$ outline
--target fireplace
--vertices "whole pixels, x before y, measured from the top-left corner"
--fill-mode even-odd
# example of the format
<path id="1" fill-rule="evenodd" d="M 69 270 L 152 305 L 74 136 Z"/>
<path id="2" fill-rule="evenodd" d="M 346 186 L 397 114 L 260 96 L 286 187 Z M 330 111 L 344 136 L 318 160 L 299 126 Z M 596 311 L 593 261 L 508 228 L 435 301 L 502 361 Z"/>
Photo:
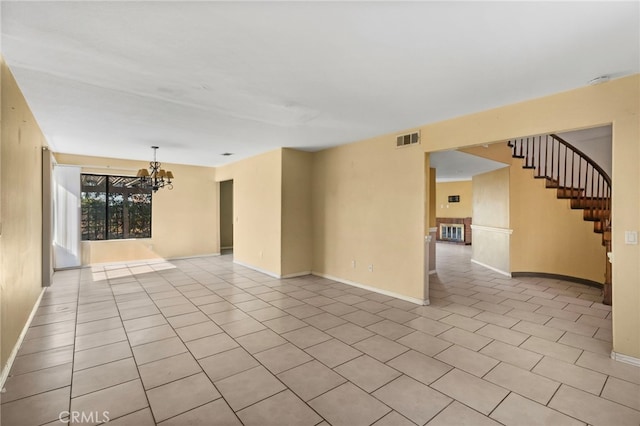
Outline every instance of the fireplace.
<path id="1" fill-rule="evenodd" d="M 440 224 L 440 240 L 447 241 L 464 242 L 464 234 L 465 229 L 463 224 Z"/>
<path id="2" fill-rule="evenodd" d="M 472 240 L 471 237 L 471 225 L 472 221 L 470 217 L 468 218 L 436 218 L 437 233 L 436 237 L 437 241 L 444 241 L 453 243 L 470 245 Z"/>

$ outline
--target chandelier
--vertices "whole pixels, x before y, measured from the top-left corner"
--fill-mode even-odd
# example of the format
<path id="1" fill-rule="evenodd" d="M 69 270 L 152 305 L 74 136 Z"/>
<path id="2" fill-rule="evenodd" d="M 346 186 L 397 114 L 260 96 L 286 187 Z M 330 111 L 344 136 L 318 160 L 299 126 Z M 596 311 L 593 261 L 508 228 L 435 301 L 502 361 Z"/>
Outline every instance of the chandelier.
<path id="1" fill-rule="evenodd" d="M 152 146 L 153 152 L 153 161 L 149 163 L 149 169 L 143 168 L 139 169 L 136 176 L 140 179 L 140 186 L 144 188 L 151 188 L 155 194 L 158 189 L 166 187 L 170 190 L 173 189 L 172 179 L 175 179 L 172 172 L 161 168 L 161 163 L 157 162 L 156 155 L 158 146 Z"/>

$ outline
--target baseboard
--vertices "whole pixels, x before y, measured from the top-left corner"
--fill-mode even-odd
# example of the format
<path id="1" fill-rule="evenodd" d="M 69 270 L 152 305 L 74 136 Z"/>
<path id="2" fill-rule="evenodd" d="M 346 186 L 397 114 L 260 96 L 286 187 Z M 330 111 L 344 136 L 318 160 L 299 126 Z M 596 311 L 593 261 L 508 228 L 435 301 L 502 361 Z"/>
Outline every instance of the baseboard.
<path id="1" fill-rule="evenodd" d="M 263 269 L 234 259 L 233 263 L 253 270 L 267 275 L 277 279 L 283 278 L 280 275 L 273 272 L 269 271 Z"/>
<path id="2" fill-rule="evenodd" d="M 304 271 L 302 272 L 295 273 L 284 275 L 283 274 L 280 278 L 284 279 L 291 278 L 295 278 L 297 277 L 311 275 L 311 271 Z"/>
<path id="3" fill-rule="evenodd" d="M 638 358 L 618 353 L 617 353 L 613 351 L 611 353 L 611 359 L 632 365 L 638 367 L 640 367 L 640 358 Z"/>
<path id="4" fill-rule="evenodd" d="M 182 260 L 196 258 L 212 257 L 219 256 L 222 254 L 219 252 L 217 253 L 211 253 L 207 254 L 195 255 L 180 257 L 174 257 L 165 259 L 168 261 L 177 260 Z"/>
<path id="5" fill-rule="evenodd" d="M 381 289 L 363 284 L 351 281 L 336 277 L 330 275 L 317 272 L 312 272 L 312 276 L 313 275 L 325 278 L 345 284 L 381 294 L 399 299 L 423 306 L 425 305 L 429 305 L 430 303 L 429 299 L 424 299 L 424 300 L 407 296 L 393 292 Z"/>
<path id="6" fill-rule="evenodd" d="M 42 288 L 39 296 L 35 303 L 29 316 L 8 359 L 6 364 L 0 373 L 0 390 L 3 390 L 6 381 L 9 373 L 14 362 L 20 347 L 28 330 L 39 307 L 42 298 L 46 288 Z"/>
<path id="7" fill-rule="evenodd" d="M 498 273 L 504 275 L 508 277 L 512 277 L 512 274 L 508 272 L 503 271 L 499 269 L 483 263 L 478 261 L 474 259 L 471 259 L 471 262 L 474 263 Z"/>
<path id="8" fill-rule="evenodd" d="M 514 272 L 510 275 L 513 277 L 535 277 L 555 279 L 583 284 L 591 287 L 595 287 L 601 289 L 603 288 L 603 284 L 591 280 L 575 277 L 558 274 L 547 273 L 533 272 Z"/>
<path id="9" fill-rule="evenodd" d="M 280 275 L 254 266 L 252 265 L 241 262 L 234 259 L 233 263 L 256 271 L 278 279 L 283 279 L 292 278 L 309 275 L 311 274 L 311 271 L 305 271 L 294 273 L 284 275 Z"/>
<path id="10" fill-rule="evenodd" d="M 64 271 L 81 269 L 87 267 L 91 265 L 81 265 L 79 266 L 75 266 L 56 268 L 54 266 L 53 271 L 55 272 Z"/>

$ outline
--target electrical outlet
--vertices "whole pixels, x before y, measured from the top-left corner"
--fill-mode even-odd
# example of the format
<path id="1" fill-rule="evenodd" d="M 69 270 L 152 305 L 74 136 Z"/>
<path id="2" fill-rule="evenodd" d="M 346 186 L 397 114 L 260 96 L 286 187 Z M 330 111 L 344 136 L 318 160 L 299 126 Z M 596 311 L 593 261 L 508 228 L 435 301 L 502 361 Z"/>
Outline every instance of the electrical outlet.
<path id="1" fill-rule="evenodd" d="M 351 264 L 354 269 L 356 268 L 356 261 L 354 260 L 352 260 Z"/>
<path id="2" fill-rule="evenodd" d="M 369 272 L 373 272 L 373 264 L 369 264 L 368 266 L 368 270 Z"/>
<path id="3" fill-rule="evenodd" d="M 263 251 L 260 251 L 259 254 L 261 260 L 263 257 Z"/>

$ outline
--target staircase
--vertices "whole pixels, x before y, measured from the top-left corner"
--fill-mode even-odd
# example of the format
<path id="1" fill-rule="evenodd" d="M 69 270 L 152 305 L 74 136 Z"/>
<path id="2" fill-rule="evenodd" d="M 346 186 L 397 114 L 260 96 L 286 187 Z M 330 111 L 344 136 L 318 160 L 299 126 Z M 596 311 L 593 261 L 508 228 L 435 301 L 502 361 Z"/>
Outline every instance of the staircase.
<path id="1" fill-rule="evenodd" d="M 523 159 L 523 168 L 533 170 L 535 179 L 545 179 L 546 188 L 555 190 L 558 199 L 568 199 L 572 209 L 583 209 L 583 220 L 593 222 L 593 231 L 602 235 L 602 243 L 606 248 L 608 254 L 611 250 L 611 179 L 603 169 L 584 153 L 555 134 L 545 135 L 509 140 L 507 144 L 511 148 L 513 157 Z M 611 305 L 612 290 L 611 285 L 611 263 L 605 258 L 606 265 L 605 274 L 603 304 Z"/>

